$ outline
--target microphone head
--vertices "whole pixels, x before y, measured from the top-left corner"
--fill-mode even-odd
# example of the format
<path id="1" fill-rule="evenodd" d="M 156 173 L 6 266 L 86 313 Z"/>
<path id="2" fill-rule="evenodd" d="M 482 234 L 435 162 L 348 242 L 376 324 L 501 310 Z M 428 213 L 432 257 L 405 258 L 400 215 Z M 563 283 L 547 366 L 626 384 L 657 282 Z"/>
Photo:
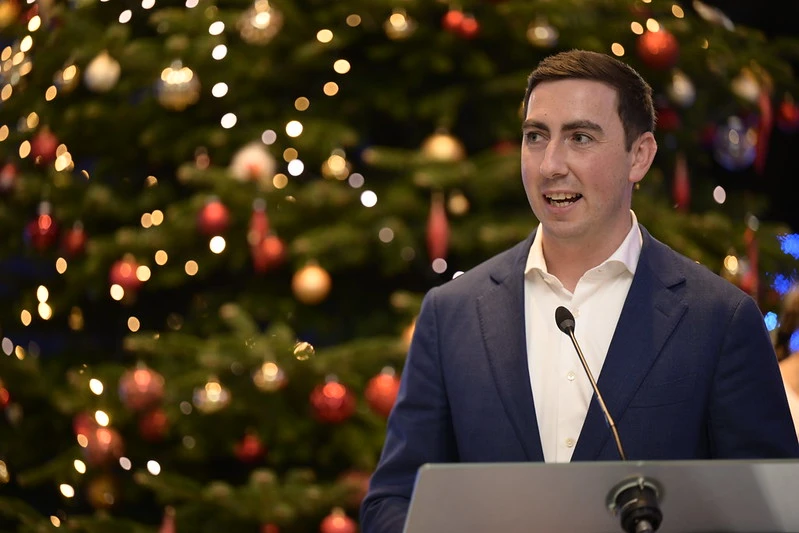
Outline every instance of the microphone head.
<path id="1" fill-rule="evenodd" d="M 555 320 L 558 327 L 563 333 L 567 334 L 571 331 L 573 332 L 575 328 L 575 320 L 573 314 L 566 308 L 560 305 L 555 312 Z"/>

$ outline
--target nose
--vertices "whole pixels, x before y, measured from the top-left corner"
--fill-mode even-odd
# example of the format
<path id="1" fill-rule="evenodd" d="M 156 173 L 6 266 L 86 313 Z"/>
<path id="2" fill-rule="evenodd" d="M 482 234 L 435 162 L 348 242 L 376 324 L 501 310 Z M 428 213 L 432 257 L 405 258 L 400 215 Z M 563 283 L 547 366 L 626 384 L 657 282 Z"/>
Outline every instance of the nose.
<path id="1" fill-rule="evenodd" d="M 547 145 L 539 169 L 542 176 L 546 178 L 554 178 L 565 175 L 568 173 L 565 156 L 565 148 L 562 143 L 552 138 Z"/>

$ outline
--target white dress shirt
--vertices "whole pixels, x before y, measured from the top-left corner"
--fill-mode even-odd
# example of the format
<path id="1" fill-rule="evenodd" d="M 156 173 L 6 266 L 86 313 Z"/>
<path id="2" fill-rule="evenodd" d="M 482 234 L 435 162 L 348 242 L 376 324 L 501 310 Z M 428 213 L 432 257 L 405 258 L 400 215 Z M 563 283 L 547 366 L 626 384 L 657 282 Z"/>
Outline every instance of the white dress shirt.
<path id="1" fill-rule="evenodd" d="M 593 376 L 598 379 L 625 300 L 631 285 L 641 251 L 642 237 L 635 214 L 631 211 L 632 227 L 625 239 L 615 252 L 601 264 L 585 273 L 578 281 L 573 294 L 569 292 L 556 277 L 548 273 L 543 254 L 540 228 L 536 233 L 525 267 L 524 297 L 527 356 L 534 402 L 545 462 L 570 462 L 593 394 L 593 390 L 569 337 L 558 329 L 554 318 L 556 308 L 561 305 L 569 309 L 575 317 L 575 334 Z"/>

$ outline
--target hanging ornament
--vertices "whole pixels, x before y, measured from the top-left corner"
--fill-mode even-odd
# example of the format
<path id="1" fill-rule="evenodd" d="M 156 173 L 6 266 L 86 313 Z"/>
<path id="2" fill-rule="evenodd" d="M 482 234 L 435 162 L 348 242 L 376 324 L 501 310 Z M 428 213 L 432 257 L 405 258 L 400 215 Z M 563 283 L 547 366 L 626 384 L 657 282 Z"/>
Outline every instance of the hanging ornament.
<path id="1" fill-rule="evenodd" d="M 5 163 L 0 169 L 0 195 L 4 196 L 9 195 L 13 192 L 16 186 L 17 178 L 17 169 L 15 165 L 11 163 Z"/>
<path id="2" fill-rule="evenodd" d="M 260 245 L 251 248 L 251 252 L 254 270 L 259 273 L 264 273 L 282 264 L 285 257 L 285 245 L 281 239 L 274 234 L 269 234 L 262 240 Z"/>
<path id="3" fill-rule="evenodd" d="M 59 140 L 52 132 L 48 126 L 43 126 L 31 140 L 31 149 L 30 153 L 37 165 L 45 165 L 55 161 L 59 144 Z"/>
<path id="4" fill-rule="evenodd" d="M 249 432 L 239 441 L 234 445 L 234 453 L 238 460 L 244 463 L 253 463 L 263 458 L 266 453 L 266 449 L 259 437 L 255 433 Z"/>
<path id="5" fill-rule="evenodd" d="M 119 381 L 119 395 L 122 402 L 127 408 L 133 411 L 143 411 L 154 407 L 160 403 L 163 398 L 164 392 L 164 380 L 162 375 L 155 371 L 142 365 L 134 369 L 125 371 Z"/>
<path id="6" fill-rule="evenodd" d="M 238 181 L 245 182 L 253 181 L 265 187 L 270 185 L 276 172 L 276 162 L 274 158 L 266 148 L 264 144 L 260 142 L 252 142 L 239 149 L 234 155 L 228 169 L 232 177 Z"/>
<path id="7" fill-rule="evenodd" d="M 476 18 L 470 14 L 465 14 L 457 31 L 460 36 L 466 39 L 473 39 L 480 33 L 480 25 Z"/>
<path id="8" fill-rule="evenodd" d="M 120 435 L 116 430 L 106 427 L 96 427 L 86 433 L 86 445 L 83 449 L 83 454 L 87 462 L 92 465 L 106 465 L 117 460 L 122 456 L 124 449 L 123 441 Z"/>
<path id="9" fill-rule="evenodd" d="M 745 66 L 731 82 L 731 89 L 734 94 L 740 98 L 750 103 L 756 103 L 761 93 L 761 85 L 752 69 Z"/>
<path id="10" fill-rule="evenodd" d="M 689 107 L 694 103 L 696 96 L 696 91 L 694 86 L 689 77 L 679 69 L 675 69 L 670 83 L 666 89 L 667 94 L 671 101 L 682 107 Z"/>
<path id="11" fill-rule="evenodd" d="M 164 511 L 164 515 L 158 533 L 176 533 L 176 525 L 175 510 L 172 506 L 167 506 Z"/>
<path id="12" fill-rule="evenodd" d="M 455 162 L 465 159 L 465 149 L 462 144 L 458 139 L 442 130 L 440 130 L 427 138 L 423 143 L 421 148 L 424 158 L 431 161 L 442 162 Z"/>
<path id="13" fill-rule="evenodd" d="M 356 404 L 355 398 L 351 391 L 344 385 L 338 382 L 335 377 L 329 377 L 326 383 L 315 387 L 311 393 L 310 397 L 310 401 L 314 417 L 318 420 L 325 423 L 339 423 L 349 418 L 355 412 Z"/>
<path id="14" fill-rule="evenodd" d="M 676 110 L 672 107 L 663 102 L 659 102 L 656 106 L 657 120 L 657 129 L 664 132 L 673 132 L 679 130 L 681 126 L 681 121 L 680 116 Z"/>
<path id="15" fill-rule="evenodd" d="M 280 533 L 279 527 L 277 525 L 270 523 L 266 523 L 268 524 L 263 524 L 260 529 L 260 533 Z"/>
<path id="16" fill-rule="evenodd" d="M 465 16 L 463 12 L 457 9 L 449 9 L 442 18 L 441 24 L 443 29 L 449 32 L 455 33 L 459 31 L 461 24 L 464 20 Z"/>
<path id="17" fill-rule="evenodd" d="M 237 26 L 243 40 L 249 44 L 260 45 L 266 44 L 272 40 L 282 27 L 283 19 L 281 12 L 271 6 L 268 0 L 256 0 L 253 5 L 242 14 L 238 21 Z"/>
<path id="18" fill-rule="evenodd" d="M 671 68 L 677 63 L 679 55 L 679 45 L 677 39 L 669 32 L 664 28 L 661 27 L 658 31 L 646 31 L 638 37 L 637 44 L 637 50 L 639 55 L 644 63 L 651 68 L 659 70 L 666 70 Z"/>
<path id="19" fill-rule="evenodd" d="M 327 296 L 331 289 L 332 281 L 330 276 L 326 270 L 314 263 L 309 263 L 296 272 L 292 279 L 292 290 L 296 298 L 301 302 L 308 305 L 315 305 L 323 301 Z"/>
<path id="20" fill-rule="evenodd" d="M 721 166 L 731 171 L 738 171 L 747 168 L 755 161 L 755 144 L 757 135 L 754 129 L 747 127 L 738 116 L 730 116 L 726 123 L 717 127 L 713 143 L 713 149 L 714 157 Z"/>
<path id="21" fill-rule="evenodd" d="M 93 416 L 86 412 L 77 413 L 73 418 L 72 426 L 75 436 L 82 435 L 87 438 L 91 431 L 95 430 L 98 426 Z"/>
<path id="22" fill-rule="evenodd" d="M 688 212 L 690 201 L 690 184 L 687 163 L 685 157 L 682 153 L 678 153 L 675 164 L 675 168 L 672 186 L 672 192 L 675 206 L 678 211 L 684 213 Z"/>
<path id="23" fill-rule="evenodd" d="M 356 470 L 349 470 L 342 473 L 337 479 L 337 483 L 346 487 L 351 491 L 351 495 L 348 499 L 348 506 L 358 510 L 368 491 L 371 474 L 367 472 Z"/>
<path id="24" fill-rule="evenodd" d="M 86 491 L 87 499 L 95 509 L 109 509 L 117 503 L 119 490 L 117 482 L 110 474 L 102 474 L 89 481 Z"/>
<path id="25" fill-rule="evenodd" d="M 163 409 L 159 408 L 154 408 L 143 413 L 138 420 L 138 425 L 139 433 L 144 440 L 151 442 L 157 442 L 163 440 L 167 433 L 169 425 L 168 417 Z"/>
<path id="26" fill-rule="evenodd" d="M 320 525 L 320 533 L 357 533 L 358 529 L 355 521 L 347 516 L 341 508 L 335 508 L 328 516 L 323 519 Z"/>
<path id="27" fill-rule="evenodd" d="M 90 91 L 101 93 L 109 91 L 115 86 L 119 79 L 121 71 L 120 65 L 108 52 L 104 50 L 91 61 L 86 68 L 84 74 L 84 83 Z"/>
<path id="28" fill-rule="evenodd" d="M 51 203 L 44 201 L 39 204 L 37 217 L 30 221 L 27 225 L 25 231 L 25 238 L 37 251 L 42 252 L 48 249 L 57 241 L 59 230 L 58 225 L 51 215 Z"/>
<path id="29" fill-rule="evenodd" d="M 2 380 L 0 378 L 0 410 L 4 409 L 10 404 L 11 400 L 11 396 L 8 390 L 5 386 Z"/>
<path id="30" fill-rule="evenodd" d="M 222 386 L 217 378 L 212 377 L 202 386 L 195 388 L 193 395 L 193 402 L 199 411 L 205 414 L 215 413 L 228 405 L 231 399 L 230 393 L 228 389 Z"/>
<path id="31" fill-rule="evenodd" d="M 251 247 L 255 247 L 259 246 L 269 233 L 270 224 L 266 209 L 266 201 L 260 198 L 256 198 L 252 204 L 252 213 L 250 218 L 247 239 L 248 243 Z"/>
<path id="32" fill-rule="evenodd" d="M 385 22 L 383 27 L 387 36 L 393 40 L 401 40 L 409 37 L 416 30 L 417 24 L 407 13 L 404 9 L 399 8 L 395 8 Z"/>
<path id="33" fill-rule="evenodd" d="M 267 392 L 275 392 L 285 387 L 287 383 L 287 376 L 281 367 L 274 361 L 266 361 L 253 372 L 252 377 L 255 386 L 262 391 Z"/>
<path id="34" fill-rule="evenodd" d="M 111 267 L 109 273 L 109 282 L 113 285 L 119 285 L 126 292 L 132 292 L 139 289 L 143 282 L 137 275 L 137 271 L 139 266 L 134 257 L 127 253 L 123 258 L 115 262 Z"/>
<path id="35" fill-rule="evenodd" d="M 557 45 L 559 34 L 558 30 L 549 23 L 546 17 L 540 16 L 529 24 L 526 34 L 528 41 L 533 45 L 540 48 L 551 48 Z"/>
<path id="36" fill-rule="evenodd" d="M 790 94 L 786 94 L 779 107 L 776 121 L 781 130 L 791 133 L 799 129 L 799 107 L 795 104 L 794 100 Z M 0 173 L 0 192 L 2 192 L 2 173 Z"/>
<path id="37" fill-rule="evenodd" d="M 228 227 L 230 219 L 228 208 L 216 197 L 211 196 L 200 210 L 197 217 L 197 225 L 199 230 L 203 235 L 210 236 L 215 236 L 220 235 L 225 232 Z"/>
<path id="38" fill-rule="evenodd" d="M 426 230 L 427 234 L 427 244 L 428 256 L 431 261 L 437 259 L 444 259 L 447 254 L 450 230 L 444 206 L 443 194 L 439 192 L 433 192 Z"/>
<path id="39" fill-rule="evenodd" d="M 156 84 L 156 95 L 159 103 L 168 110 L 181 111 L 194 104 L 200 99 L 200 83 L 196 75 L 190 68 L 184 66 L 180 60 L 174 60 L 170 66 L 163 69 L 159 79 Z"/>
<path id="40" fill-rule="evenodd" d="M 75 257 L 80 255 L 85 251 L 87 239 L 82 223 L 80 221 L 76 221 L 71 228 L 66 230 L 63 236 L 61 245 L 64 252 L 68 257 Z"/>
<path id="41" fill-rule="evenodd" d="M 378 414 L 384 417 L 388 417 L 394 405 L 399 390 L 400 382 L 393 369 L 389 368 L 385 368 L 377 375 L 370 379 L 364 393 L 368 404 L 371 409 Z"/>
<path id="42" fill-rule="evenodd" d="M 764 173 L 771 133 L 773 127 L 774 115 L 771 99 L 768 92 L 764 90 L 760 92 L 758 99 L 758 106 L 760 113 L 760 119 L 757 128 L 757 135 L 755 143 L 755 158 L 753 163 L 755 171 L 761 175 Z"/>

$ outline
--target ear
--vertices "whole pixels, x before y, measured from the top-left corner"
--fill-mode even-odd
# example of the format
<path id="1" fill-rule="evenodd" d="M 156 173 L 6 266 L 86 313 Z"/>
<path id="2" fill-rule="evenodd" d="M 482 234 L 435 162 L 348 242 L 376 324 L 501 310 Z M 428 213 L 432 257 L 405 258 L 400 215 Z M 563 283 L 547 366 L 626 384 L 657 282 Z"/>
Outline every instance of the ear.
<path id="1" fill-rule="evenodd" d="M 654 159 L 657 149 L 657 143 L 652 132 L 645 132 L 636 139 L 631 148 L 630 153 L 632 160 L 632 165 L 630 170 L 629 181 L 635 183 L 641 181 L 648 171 Z"/>

